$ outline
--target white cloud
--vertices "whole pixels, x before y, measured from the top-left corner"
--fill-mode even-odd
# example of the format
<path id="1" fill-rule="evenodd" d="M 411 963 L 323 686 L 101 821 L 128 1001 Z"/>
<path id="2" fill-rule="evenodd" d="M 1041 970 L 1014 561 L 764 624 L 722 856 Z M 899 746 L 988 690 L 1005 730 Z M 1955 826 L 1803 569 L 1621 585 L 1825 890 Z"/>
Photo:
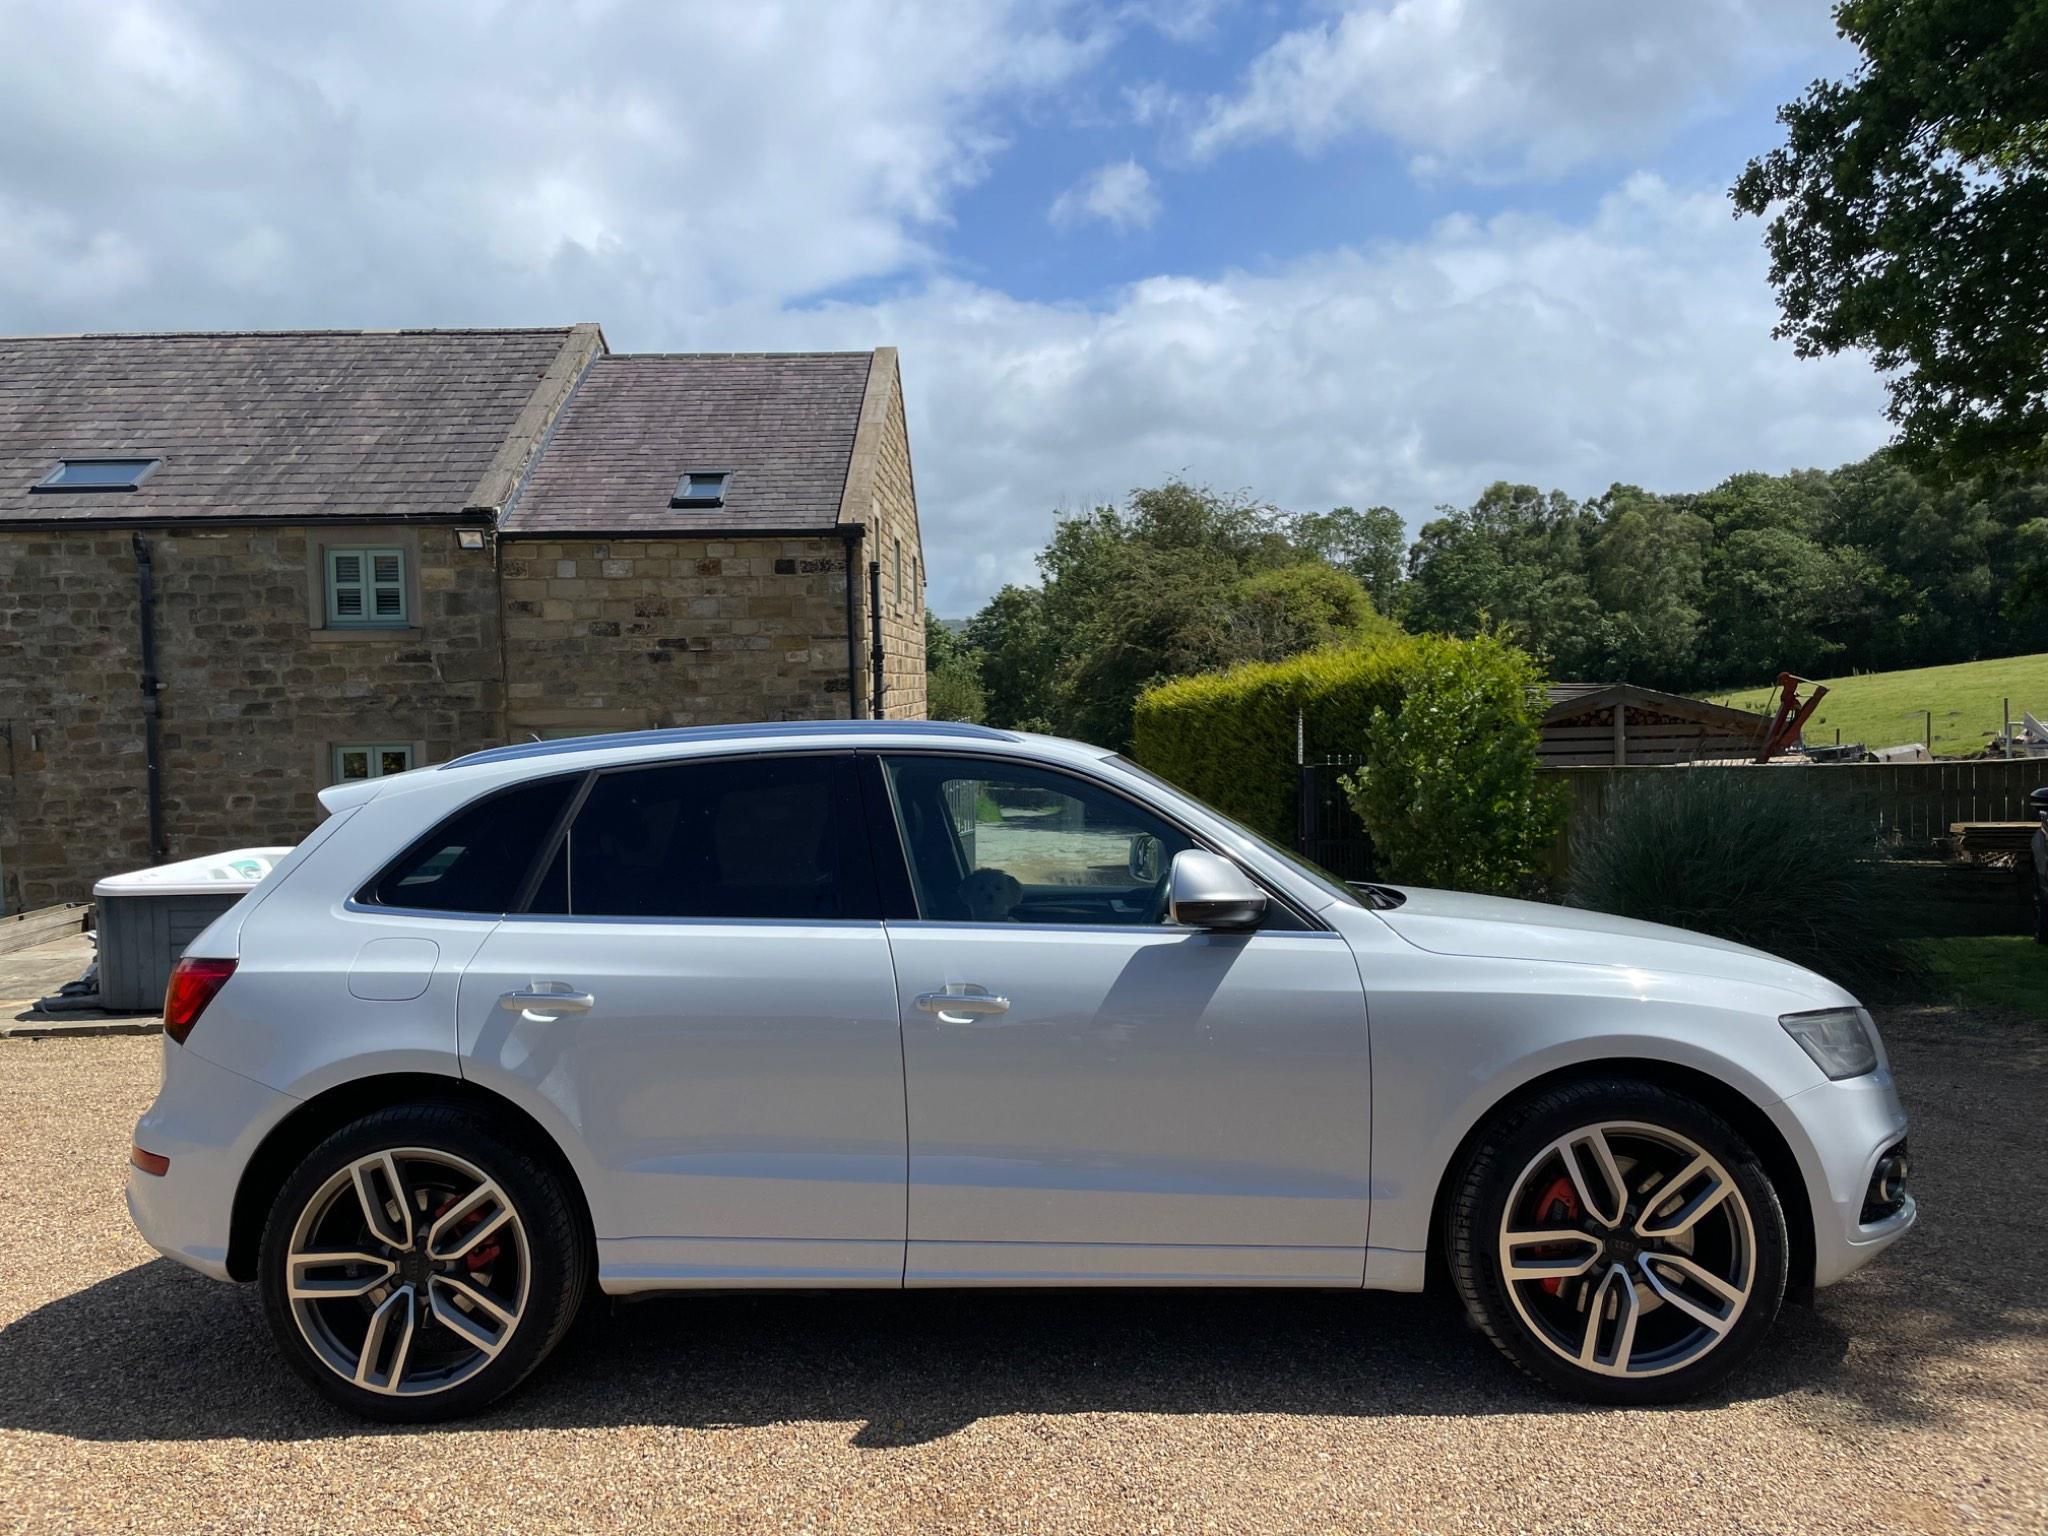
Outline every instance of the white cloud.
<path id="1" fill-rule="evenodd" d="M 1165 270 L 1089 304 L 1030 302 L 948 276 L 935 256 L 961 191 L 987 173 L 1021 102 L 1062 111 L 1078 78 L 1102 61 L 1106 24 L 1054 0 L 975 5 L 747 0 L 679 7 L 381 3 L 381 8 L 131 3 L 113 9 L 0 5 L 0 69 L 0 330 L 600 322 L 620 350 L 901 345 L 935 605 L 966 613 L 1003 580 L 1028 579 L 1056 507 L 1081 507 L 1178 472 L 1303 508 L 1388 501 L 1414 520 L 1503 476 L 1589 494 L 1620 478 L 1667 489 L 1704 486 L 1737 469 L 1840 463 L 1884 438 L 1879 384 L 1859 359 L 1803 363 L 1768 337 L 1774 315 L 1757 228 L 1731 219 L 1719 186 L 1679 193 L 1650 176 L 1625 181 L 1590 216 L 1451 219 L 1417 239 L 1275 258 L 1256 270 L 1197 276 Z M 1478 86 L 1469 98 L 1486 127 L 1404 138 L 1418 153 L 1497 160 L 1535 109 L 1520 95 L 1496 111 Z M 1124 190 L 1084 216 L 1143 208 L 1150 181 L 1136 165 Z M 1541 142 L 1553 158 L 1583 139 L 1584 115 Z M 887 283 L 881 298 L 820 303 L 819 292 Z"/>
<path id="2" fill-rule="evenodd" d="M 1004 580 L 1029 580 L 1057 507 L 1081 508 L 1179 472 L 1223 488 L 1246 487 L 1293 509 L 1392 503 L 1416 525 L 1440 502 L 1466 502 L 1497 477 L 1591 495 L 1620 480 L 1664 490 L 1705 488 L 1737 470 L 1832 466 L 1870 452 L 1886 438 L 1879 383 L 1859 358 L 1802 361 L 1768 335 L 1775 315 L 1757 229 L 1731 220 L 1718 186 L 1682 194 L 1645 175 L 1618 187 L 1583 224 L 1518 213 L 1483 222 L 1453 218 L 1417 241 L 1324 253 L 1272 269 L 1202 280 L 1164 275 L 1128 286 L 1103 308 L 1030 303 L 948 280 L 878 304 L 718 316 L 703 336 L 716 345 L 901 345 L 936 609 L 966 614 Z"/>
<path id="3" fill-rule="evenodd" d="M 1199 157 L 1242 142 L 1280 139 L 1308 153 L 1360 131 L 1382 133 L 1411 152 L 1418 171 L 1447 169 L 1489 177 L 1554 174 L 1585 162 L 1633 157 L 1764 61 L 1833 54 L 1833 29 L 1826 0 L 1403 0 L 1358 0 L 1327 21 L 1289 31 L 1253 60 L 1238 91 L 1213 98 L 1188 142 Z"/>
<path id="4" fill-rule="evenodd" d="M 9 147 L 0 171 L 0 323 L 9 330 L 123 326 L 458 323 L 609 318 L 624 309 L 673 313 L 750 298 L 785 299 L 925 265 L 958 191 L 982 177 L 998 144 L 997 110 L 1061 84 L 1099 60 L 1110 33 L 1060 0 L 898 4 L 875 0 L 705 0 L 688 6 L 374 2 L 340 7 L 133 0 L 103 8 L 0 0 L 0 140 Z M 79 261 L 119 273 L 81 307 Z"/>
<path id="5" fill-rule="evenodd" d="M 1133 159 L 1108 163 L 1057 196 L 1048 209 L 1048 217 L 1055 226 L 1070 227 L 1090 219 L 1099 220 L 1122 232 L 1151 226 L 1161 211 L 1161 202 L 1148 171 Z"/>

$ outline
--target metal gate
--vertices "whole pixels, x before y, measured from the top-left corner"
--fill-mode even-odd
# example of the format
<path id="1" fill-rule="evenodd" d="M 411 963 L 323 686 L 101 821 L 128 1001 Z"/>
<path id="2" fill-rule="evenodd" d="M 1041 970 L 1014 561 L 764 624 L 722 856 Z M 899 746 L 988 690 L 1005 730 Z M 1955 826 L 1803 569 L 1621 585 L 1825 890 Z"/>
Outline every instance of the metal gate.
<path id="1" fill-rule="evenodd" d="M 1375 880 L 1375 859 L 1371 839 L 1353 811 L 1339 781 L 1363 763 L 1358 756 L 1335 756 L 1315 761 L 1302 760 L 1298 765 L 1296 849 L 1307 859 L 1344 880 Z"/>

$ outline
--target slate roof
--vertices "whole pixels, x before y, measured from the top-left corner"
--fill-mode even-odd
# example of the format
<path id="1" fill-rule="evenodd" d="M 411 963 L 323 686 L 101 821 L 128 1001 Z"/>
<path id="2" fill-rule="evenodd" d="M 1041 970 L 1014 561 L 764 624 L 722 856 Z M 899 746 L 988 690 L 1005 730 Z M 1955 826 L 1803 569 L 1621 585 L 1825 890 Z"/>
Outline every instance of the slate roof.
<path id="1" fill-rule="evenodd" d="M 19 522 L 252 518 L 295 520 L 459 514 L 570 334 L 568 329 L 128 334 L 0 339 L 0 527 Z M 155 456 L 166 461 L 135 491 L 85 494 L 30 493 L 60 457 Z"/>
<path id="2" fill-rule="evenodd" d="M 587 371 L 557 421 L 524 485 L 499 522 L 502 534 L 527 536 L 550 533 L 680 533 L 686 530 L 830 530 L 837 522 L 873 356 L 872 352 L 764 354 L 617 354 L 600 357 Z M 668 505 L 679 478 L 686 470 L 730 470 L 723 507 L 676 509 Z"/>

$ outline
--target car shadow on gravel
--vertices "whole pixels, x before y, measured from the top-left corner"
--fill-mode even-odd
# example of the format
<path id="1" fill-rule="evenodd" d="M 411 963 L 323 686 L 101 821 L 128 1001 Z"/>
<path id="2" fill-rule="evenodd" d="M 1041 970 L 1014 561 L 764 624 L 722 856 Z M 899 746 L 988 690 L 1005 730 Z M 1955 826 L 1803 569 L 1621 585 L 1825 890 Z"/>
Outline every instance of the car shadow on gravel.
<path id="1" fill-rule="evenodd" d="M 534 1380 L 474 1426 L 484 1430 L 654 1424 L 715 1428 L 801 1421 L 847 1423 L 854 1445 L 880 1447 L 930 1442 L 990 1416 L 1098 1413 L 1473 1416 L 1587 1411 L 1524 1381 L 1441 1298 L 1358 1293 L 1046 1291 L 711 1295 L 623 1306 L 596 1305 Z M 1887 1011 L 1884 1026 L 1912 1118 L 1920 1229 L 1814 1306 L 1788 1306 L 1756 1362 L 1694 1408 L 1773 1398 L 1853 1434 L 1872 1423 L 1936 1424 L 1979 1402 L 2031 1393 L 2029 1370 L 2048 1348 L 2040 1275 L 2048 1272 L 2048 1229 L 2014 1193 L 2048 1184 L 2048 1030 L 2001 1014 L 1931 1008 Z M 0 1330 L 0 1426 L 101 1441 L 212 1439 L 300 1440 L 380 1432 L 318 1400 L 283 1363 L 250 1288 L 223 1286 L 157 1259 L 50 1302 Z"/>
<path id="2" fill-rule="evenodd" d="M 797 1421 L 846 1421 L 859 1447 L 927 1443 L 992 1415 L 1086 1413 L 1388 1415 L 1455 1416 L 1582 1410 L 1523 1380 L 1439 1297 L 1318 1293 L 1112 1291 L 712 1295 L 592 1308 L 541 1373 L 475 1427 L 507 1429 L 663 1424 L 711 1428 Z M 46 1305 L 0 1331 L 0 1426 L 93 1440 L 302 1439 L 381 1432 L 320 1402 L 283 1363 L 249 1288 L 221 1286 L 157 1259 Z M 1843 1366 L 1847 1336 L 1824 1311 L 1788 1308 L 1767 1363 L 1739 1378 L 1733 1397 L 1771 1396 L 1822 1386 Z"/>

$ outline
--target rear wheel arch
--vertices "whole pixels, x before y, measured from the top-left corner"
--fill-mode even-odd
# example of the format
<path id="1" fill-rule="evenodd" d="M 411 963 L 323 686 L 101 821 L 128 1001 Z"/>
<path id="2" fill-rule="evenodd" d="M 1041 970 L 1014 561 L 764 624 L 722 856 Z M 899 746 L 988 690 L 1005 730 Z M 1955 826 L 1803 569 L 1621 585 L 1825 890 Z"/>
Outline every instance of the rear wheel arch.
<path id="1" fill-rule="evenodd" d="M 1574 1082 L 1615 1078 L 1639 1080 L 1691 1098 L 1724 1119 L 1753 1148 L 1770 1177 L 1784 1211 L 1789 1240 L 1787 1294 L 1801 1298 L 1811 1292 L 1815 1268 L 1814 1220 L 1807 1183 L 1792 1149 L 1766 1113 L 1739 1089 L 1699 1069 L 1650 1058 L 1618 1057 L 1574 1063 L 1522 1083 L 1487 1107 L 1475 1120 L 1441 1170 L 1431 1209 L 1426 1281 L 1432 1291 L 1448 1284 L 1446 1265 L 1446 1222 L 1456 1183 L 1476 1143 L 1503 1114 L 1536 1097 Z"/>
<path id="2" fill-rule="evenodd" d="M 453 1103 L 479 1112 L 520 1144 L 540 1154 L 552 1166 L 568 1194 L 593 1253 L 595 1238 L 587 1198 L 572 1162 L 554 1135 L 524 1110 L 499 1095 L 460 1078 L 419 1072 L 368 1077 L 341 1084 L 305 1101 L 267 1134 L 243 1170 L 233 1202 L 226 1268 L 233 1279 L 246 1282 L 255 1278 L 264 1222 L 280 1190 L 309 1153 L 335 1131 L 364 1116 L 404 1103 Z"/>

